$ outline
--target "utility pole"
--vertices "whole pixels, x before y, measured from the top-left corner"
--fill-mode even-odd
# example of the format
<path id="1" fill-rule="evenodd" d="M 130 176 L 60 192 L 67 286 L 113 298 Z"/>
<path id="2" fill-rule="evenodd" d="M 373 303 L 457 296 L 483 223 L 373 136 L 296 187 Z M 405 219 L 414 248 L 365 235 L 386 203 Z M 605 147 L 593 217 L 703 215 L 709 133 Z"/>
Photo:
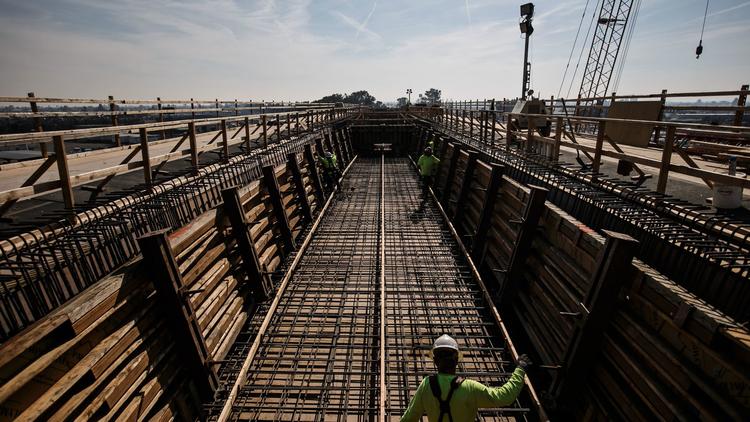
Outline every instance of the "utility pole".
<path id="1" fill-rule="evenodd" d="M 523 76 L 521 99 L 526 99 L 527 93 L 529 89 L 530 65 L 531 65 L 528 60 L 529 39 L 533 32 L 532 20 L 534 12 L 534 7 L 533 3 L 527 3 L 520 6 L 520 12 L 523 19 L 520 23 L 520 30 L 522 34 L 525 34 L 525 40 L 524 57 Z"/>
<path id="2" fill-rule="evenodd" d="M 412 91 L 413 93 L 412 88 L 411 90 L 410 88 L 406 90 L 407 96 L 408 94 L 408 99 L 407 106 L 410 105 L 410 98 Z"/>

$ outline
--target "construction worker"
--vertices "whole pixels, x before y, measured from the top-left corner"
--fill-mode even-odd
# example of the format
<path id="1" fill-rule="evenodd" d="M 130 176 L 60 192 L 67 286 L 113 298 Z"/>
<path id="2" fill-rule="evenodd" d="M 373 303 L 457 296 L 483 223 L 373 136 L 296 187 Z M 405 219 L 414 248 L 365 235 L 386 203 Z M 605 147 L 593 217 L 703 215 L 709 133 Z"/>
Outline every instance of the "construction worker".
<path id="1" fill-rule="evenodd" d="M 435 175 L 440 161 L 438 158 L 433 155 L 431 147 L 427 147 L 418 160 L 417 165 L 419 169 L 422 185 L 424 197 L 426 200 L 428 192 L 428 188 L 433 184 Z"/>
<path id="2" fill-rule="evenodd" d="M 450 335 L 444 334 L 435 341 L 432 350 L 433 360 L 438 370 L 438 374 L 424 378 L 417 390 L 400 422 L 417 422 L 425 412 L 430 422 L 462 422 L 474 421 L 479 408 L 500 407 L 508 406 L 514 402 L 524 386 L 525 369 L 532 364 L 527 355 L 521 355 L 518 360 L 518 366 L 514 371 L 511 377 L 503 386 L 495 388 L 486 386 L 473 380 L 465 380 L 455 375 L 460 356 L 460 351 L 457 343 Z"/>
<path id="3" fill-rule="evenodd" d="M 339 183 L 338 181 L 340 174 L 337 164 L 336 155 L 327 150 L 323 157 L 319 157 L 319 161 L 323 171 L 323 180 L 326 190 L 330 191 L 333 190 L 334 186 L 339 187 Z"/>

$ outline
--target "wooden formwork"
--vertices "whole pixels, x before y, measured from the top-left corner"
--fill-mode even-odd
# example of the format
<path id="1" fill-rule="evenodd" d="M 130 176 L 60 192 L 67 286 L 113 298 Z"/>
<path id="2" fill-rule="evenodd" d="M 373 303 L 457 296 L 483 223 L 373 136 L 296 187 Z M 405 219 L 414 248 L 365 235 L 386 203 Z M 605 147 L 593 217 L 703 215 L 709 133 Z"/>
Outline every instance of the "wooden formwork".
<path id="1" fill-rule="evenodd" d="M 195 419 L 201 412 L 201 403 L 212 398 L 201 393 L 201 385 L 210 385 L 205 374 L 215 374 L 240 330 L 255 308 L 254 292 L 265 286 L 254 285 L 245 265 L 247 251 L 241 247 L 240 236 L 247 235 L 259 264 L 260 279 L 277 270 L 286 253 L 280 235 L 282 222 L 276 217 L 267 179 L 261 179 L 233 191 L 239 199 L 237 205 L 246 223 L 243 234 L 231 220 L 229 202 L 204 213 L 169 235 L 159 233 L 145 236 L 141 243 L 165 236 L 167 256 L 137 258 L 101 280 L 0 346 L 0 420 L 63 420 L 75 414 L 83 418 L 181 420 Z M 300 178 L 289 163 L 271 167 L 290 230 L 297 239 L 310 222 L 305 216 L 299 192 L 304 191 L 312 213 L 317 211 L 319 203 L 314 191 L 315 164 L 302 155 L 294 154 Z M 173 269 L 173 297 L 177 297 L 184 312 L 174 312 L 164 294 L 170 262 Z M 206 372 L 196 371 L 189 362 L 197 357 Z M 179 333 L 192 329 L 196 337 L 192 343 Z M 206 349 L 203 358 L 192 346 L 196 344 Z M 294 181 L 302 181 L 301 191 Z"/>
<path id="2" fill-rule="evenodd" d="M 547 405 L 560 414 L 583 419 L 719 418 L 739 420 L 750 408 L 750 379 L 747 374 L 750 361 L 750 332 L 657 271 L 633 257 L 634 240 L 611 232 L 604 237 L 552 204 L 533 200 L 534 190 L 503 176 L 495 199 L 487 233 L 477 232 L 491 179 L 491 165 L 478 161 L 470 185 L 459 183 L 466 160 L 459 159 L 453 180 L 444 180 L 450 172 L 446 168 L 455 150 L 450 143 L 446 148 L 436 185 L 450 188 L 445 198 L 457 198 L 459 186 L 469 186 L 470 191 L 465 194 L 463 220 L 459 225 L 467 244 L 482 237 L 483 250 L 472 250 L 473 257 L 489 286 L 495 290 L 502 315 L 510 323 L 513 339 L 531 347 L 541 368 L 531 375 L 538 388 L 546 389 Z M 537 207 L 539 216 L 531 231 L 531 246 L 526 255 L 518 256 L 519 242 L 529 207 Z M 508 272 L 520 258 L 522 264 L 518 272 Z M 601 303 L 612 303 L 602 310 Z M 456 206 L 448 200 L 446 208 Z M 619 259 L 621 267 L 613 266 Z M 510 294 L 512 302 L 504 300 Z"/>

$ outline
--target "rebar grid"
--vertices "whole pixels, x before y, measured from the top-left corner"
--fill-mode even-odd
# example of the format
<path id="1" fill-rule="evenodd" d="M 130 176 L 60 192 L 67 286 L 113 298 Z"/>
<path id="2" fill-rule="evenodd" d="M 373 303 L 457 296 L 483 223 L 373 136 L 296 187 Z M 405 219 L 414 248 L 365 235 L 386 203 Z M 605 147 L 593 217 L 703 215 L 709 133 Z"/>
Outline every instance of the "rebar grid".
<path id="1" fill-rule="evenodd" d="M 514 368 L 505 349 L 503 338 L 487 311 L 487 306 L 479 287 L 470 272 L 459 248 L 433 203 L 423 197 L 415 172 L 406 158 L 386 160 L 385 176 L 385 229 L 386 261 L 385 268 L 386 290 L 386 354 L 387 368 L 386 379 L 388 390 L 387 414 L 391 417 L 398 417 L 404 412 L 412 395 L 424 377 L 436 372 L 429 353 L 433 341 L 443 333 L 455 337 L 463 351 L 458 371 L 459 375 L 477 380 L 487 385 L 498 386 L 505 382 Z M 528 410 L 516 402 L 510 408 L 486 410 L 480 412 L 480 420 L 495 420 L 520 415 Z"/>
<path id="2" fill-rule="evenodd" d="M 378 388 L 377 384 L 379 339 L 377 305 L 379 173 L 367 164 L 353 167 L 344 186 L 344 191 L 322 221 L 277 309 L 269 328 L 262 336 L 262 344 L 249 372 L 249 376 L 233 405 L 232 418 L 246 420 L 366 420 L 377 410 Z"/>

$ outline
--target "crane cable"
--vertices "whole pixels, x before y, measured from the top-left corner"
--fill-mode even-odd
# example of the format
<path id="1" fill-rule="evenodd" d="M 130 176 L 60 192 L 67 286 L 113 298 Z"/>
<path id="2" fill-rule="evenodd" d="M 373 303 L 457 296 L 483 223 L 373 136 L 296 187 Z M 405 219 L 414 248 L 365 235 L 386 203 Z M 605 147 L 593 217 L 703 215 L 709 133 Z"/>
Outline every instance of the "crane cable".
<path id="1" fill-rule="evenodd" d="M 699 44 L 696 49 L 696 59 L 699 59 L 703 51 L 702 41 L 704 33 L 707 16 L 710 0 L 707 0 L 706 5 L 701 32 Z"/>
<path id="2" fill-rule="evenodd" d="M 628 24 L 630 25 L 627 29 L 627 34 L 624 43 L 624 48 L 617 70 L 613 87 L 610 91 L 617 92 L 621 78 L 623 73 L 624 65 L 628 55 L 630 45 L 635 28 L 641 4 L 641 0 L 636 0 L 635 3 L 633 12 Z"/>
<path id="3" fill-rule="evenodd" d="M 567 62 L 562 80 L 560 86 L 558 90 L 557 97 L 560 97 L 561 92 L 566 79 L 566 78 L 574 51 L 577 43 L 588 6 L 590 0 L 587 0 L 581 18 L 577 32 L 575 38 L 574 43 L 571 49 L 569 57 Z"/>
<path id="4" fill-rule="evenodd" d="M 583 53 L 585 50 L 585 45 L 582 45 L 578 60 L 566 94 L 566 98 L 569 98 L 573 83 L 575 79 L 582 57 Z M 589 39 L 589 35 L 594 22 L 596 19 L 597 15 L 596 13 L 592 13 L 592 19 L 591 19 L 587 33 L 584 39 Z M 598 0 L 596 5 L 594 8 L 594 12 L 598 9 L 601 2 L 601 0 Z"/>

